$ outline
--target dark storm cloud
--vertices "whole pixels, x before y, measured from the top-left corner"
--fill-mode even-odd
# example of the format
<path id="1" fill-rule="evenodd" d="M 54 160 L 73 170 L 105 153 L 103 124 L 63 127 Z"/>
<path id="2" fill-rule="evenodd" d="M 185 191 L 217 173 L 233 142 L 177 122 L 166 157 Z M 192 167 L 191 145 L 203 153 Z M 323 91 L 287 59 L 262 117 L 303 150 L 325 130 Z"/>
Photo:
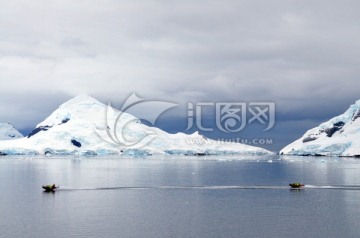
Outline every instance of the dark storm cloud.
<path id="1" fill-rule="evenodd" d="M 23 99 L 6 103 L 18 109 L 11 109 L 2 103 L 0 115 L 6 115 L 6 111 L 32 107 L 31 102 L 25 99 L 27 92 L 47 100 L 48 105 L 43 108 L 56 108 L 60 100 L 56 92 L 72 96 L 87 92 L 106 100 L 122 100 L 132 92 L 137 92 L 147 98 L 165 99 L 184 104 L 189 101 L 276 101 L 279 115 L 286 121 L 286 115 L 293 119 L 299 112 L 301 119 L 322 119 L 333 113 L 345 110 L 347 106 L 360 97 L 358 93 L 360 68 L 360 31 L 358 26 L 360 5 L 358 1 L 184 1 L 108 1 L 2 1 L 0 9 L 0 76 L 1 80 L 0 95 L 11 94 Z M 13 114 L 0 120 L 18 121 L 17 116 Z M 27 117 L 34 118 L 46 112 L 29 113 Z"/>
<path id="2" fill-rule="evenodd" d="M 67 94 L 62 92 L 51 91 L 53 92 L 39 91 L 31 91 L 20 94 L 16 92 L 1 92 L 1 105 L 0 103 L 1 120 L 3 122 L 8 122 L 12 123 L 15 127 L 21 130 L 26 130 L 25 133 L 32 129 L 53 111 L 62 103 L 72 97 Z"/>

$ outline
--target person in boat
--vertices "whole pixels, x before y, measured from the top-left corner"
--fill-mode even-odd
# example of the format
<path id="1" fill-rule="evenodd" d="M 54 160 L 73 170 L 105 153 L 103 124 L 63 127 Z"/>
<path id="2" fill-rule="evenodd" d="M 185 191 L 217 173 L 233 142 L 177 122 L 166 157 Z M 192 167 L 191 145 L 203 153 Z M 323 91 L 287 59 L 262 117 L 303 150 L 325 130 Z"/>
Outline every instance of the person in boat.
<path id="1" fill-rule="evenodd" d="M 42 187 L 46 190 L 54 190 L 58 188 L 58 186 L 57 188 L 55 184 L 51 184 L 53 185 L 46 185 Z"/>
<path id="2" fill-rule="evenodd" d="M 299 183 L 301 182 L 297 182 L 295 183 L 289 184 L 291 187 L 296 188 L 302 187 L 306 185 Z"/>

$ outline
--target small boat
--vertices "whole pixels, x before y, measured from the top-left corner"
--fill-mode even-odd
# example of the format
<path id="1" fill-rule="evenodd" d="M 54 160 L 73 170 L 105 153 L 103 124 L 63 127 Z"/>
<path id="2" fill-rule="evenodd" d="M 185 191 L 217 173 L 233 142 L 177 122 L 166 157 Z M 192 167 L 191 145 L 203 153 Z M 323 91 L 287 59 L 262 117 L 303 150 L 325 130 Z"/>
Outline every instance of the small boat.
<path id="1" fill-rule="evenodd" d="M 305 185 L 298 182 L 296 183 L 291 183 L 288 185 L 292 188 L 300 188 L 305 186 Z"/>
<path id="2" fill-rule="evenodd" d="M 57 186 L 54 184 L 50 185 L 43 185 L 42 188 L 43 188 L 45 192 L 53 192 L 60 187 L 58 186 Z"/>

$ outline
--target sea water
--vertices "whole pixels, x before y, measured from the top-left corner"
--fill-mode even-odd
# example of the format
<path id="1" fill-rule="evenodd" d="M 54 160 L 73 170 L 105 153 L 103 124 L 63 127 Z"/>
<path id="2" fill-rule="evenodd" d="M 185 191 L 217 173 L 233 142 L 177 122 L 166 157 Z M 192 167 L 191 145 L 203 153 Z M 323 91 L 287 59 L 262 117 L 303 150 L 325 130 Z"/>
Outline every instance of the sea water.
<path id="1" fill-rule="evenodd" d="M 152 156 L 141 158 L 107 157 L 95 158 L 76 158 L 0 157 L 0 237 L 243 237 L 360 237 L 360 160 L 347 158 L 309 157 L 170 157 L 160 157 Z M 60 184 L 60 189 L 53 193 L 42 192 L 41 185 L 53 183 Z M 289 182 L 303 182 L 306 186 L 302 189 L 288 189 Z"/>

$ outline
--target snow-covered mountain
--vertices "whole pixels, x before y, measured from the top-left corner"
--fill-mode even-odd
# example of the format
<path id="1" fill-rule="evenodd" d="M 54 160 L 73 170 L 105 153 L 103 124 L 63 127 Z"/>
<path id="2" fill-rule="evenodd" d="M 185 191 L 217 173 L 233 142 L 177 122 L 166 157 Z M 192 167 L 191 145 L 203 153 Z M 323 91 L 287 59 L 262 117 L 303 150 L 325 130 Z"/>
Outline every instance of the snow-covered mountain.
<path id="1" fill-rule="evenodd" d="M 344 113 L 308 131 L 299 139 L 290 144 L 281 150 L 279 154 L 294 155 L 314 155 L 337 156 L 360 156 L 360 99 L 355 104 L 351 105 L 349 109 Z"/>
<path id="2" fill-rule="evenodd" d="M 0 140 L 14 140 L 12 139 L 22 138 L 23 136 L 20 132 L 15 129 L 10 123 L 0 123 Z"/>
<path id="3" fill-rule="evenodd" d="M 238 143 L 227 143 L 211 140 L 197 133 L 189 135 L 181 133 L 171 134 L 165 132 L 155 127 L 150 127 L 146 125 L 142 124 L 140 120 L 129 114 L 121 112 L 100 102 L 90 95 L 81 95 L 64 103 L 47 118 L 43 122 L 39 123 L 33 131 L 26 137 L 19 139 L 10 141 L 0 141 L 0 154 L 5 155 L 27 154 L 64 155 L 78 154 L 89 155 L 107 155 L 111 154 L 140 155 L 163 154 L 202 155 L 218 155 L 233 154 L 258 155 L 271 154 L 271 152 L 261 148 L 246 145 Z"/>

